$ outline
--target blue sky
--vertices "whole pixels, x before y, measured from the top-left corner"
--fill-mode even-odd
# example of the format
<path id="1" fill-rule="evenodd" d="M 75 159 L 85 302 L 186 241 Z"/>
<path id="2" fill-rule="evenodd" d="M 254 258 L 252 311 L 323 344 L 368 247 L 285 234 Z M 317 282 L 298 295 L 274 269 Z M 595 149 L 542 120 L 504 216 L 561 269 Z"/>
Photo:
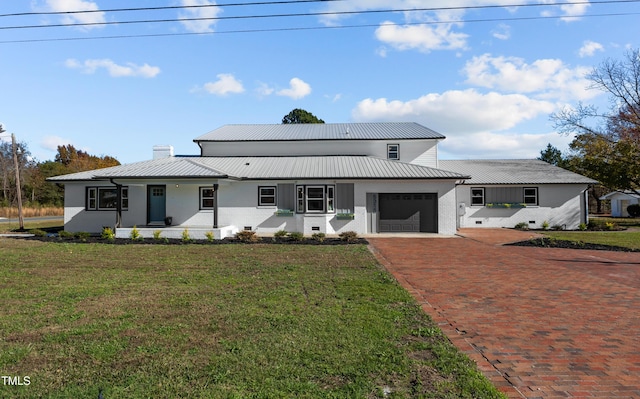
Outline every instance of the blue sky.
<path id="1" fill-rule="evenodd" d="M 353 0 L 259 5 L 257 1 L 167 0 L 52 0 L 0 1 L 0 122 L 26 144 L 38 161 L 53 159 L 57 145 L 70 144 L 94 154 L 115 156 L 122 164 L 149 159 L 154 144 L 172 144 L 177 154 L 197 154 L 199 149 L 192 139 L 225 124 L 278 123 L 293 108 L 304 108 L 329 123 L 390 121 L 414 121 L 433 129 L 448 137 L 440 145 L 441 159 L 510 158 L 535 158 L 549 142 L 564 150 L 571 138 L 555 133 L 548 116 L 562 107 L 574 105 L 580 101 L 607 108 L 607 95 L 589 89 L 585 74 L 606 59 L 622 59 L 626 51 L 640 47 L 637 23 L 640 17 L 640 1 L 622 2 L 491 0 Z M 206 7 L 117 12 L 113 8 L 214 5 Z M 91 10 L 101 12 L 53 14 L 41 13 Z M 301 16 L 244 18 L 277 14 L 297 14 Z M 49 25 L 95 23 L 99 25 L 44 27 Z M 169 22 L 124 23 L 130 21 L 159 19 Z M 190 22 L 187 18 L 215 18 Z M 16 13 L 30 13 L 23 16 L 7 16 Z"/>

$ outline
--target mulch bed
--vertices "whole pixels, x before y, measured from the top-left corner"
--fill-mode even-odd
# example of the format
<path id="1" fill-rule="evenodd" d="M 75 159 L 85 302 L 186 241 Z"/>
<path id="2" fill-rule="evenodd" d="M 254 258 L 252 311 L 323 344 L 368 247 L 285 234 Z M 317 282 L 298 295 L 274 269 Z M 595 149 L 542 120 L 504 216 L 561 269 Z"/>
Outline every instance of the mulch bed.
<path id="1" fill-rule="evenodd" d="M 338 238 L 326 238 L 321 242 L 311 238 L 305 238 L 302 240 L 296 240 L 289 238 L 258 237 L 257 241 L 243 241 L 236 238 L 226 238 L 218 240 L 189 240 L 162 238 L 159 239 L 149 238 L 134 240 L 127 238 L 117 238 L 110 240 L 96 236 L 92 236 L 84 238 L 72 237 L 46 236 L 34 236 L 21 238 L 27 240 L 33 240 L 45 242 L 68 243 L 73 243 L 84 244 L 89 243 L 115 245 L 185 245 L 189 244 L 204 245 L 239 244 L 248 244 L 246 245 L 261 244 L 294 245 L 339 245 L 368 244 L 367 240 L 363 238 L 358 238 L 349 241 Z"/>
<path id="2" fill-rule="evenodd" d="M 536 238 L 524 241 L 506 244 L 504 245 L 515 246 L 535 247 L 554 248 L 578 249 L 589 250 L 619 251 L 622 252 L 640 252 L 639 250 L 623 247 L 598 244 L 587 243 L 580 241 L 559 240 L 547 237 L 542 238 Z"/>

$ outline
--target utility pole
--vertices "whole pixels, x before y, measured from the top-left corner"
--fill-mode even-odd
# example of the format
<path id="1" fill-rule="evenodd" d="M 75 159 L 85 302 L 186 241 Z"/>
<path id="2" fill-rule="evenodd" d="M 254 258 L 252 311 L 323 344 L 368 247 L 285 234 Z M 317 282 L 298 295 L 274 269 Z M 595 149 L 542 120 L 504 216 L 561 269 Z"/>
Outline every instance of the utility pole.
<path id="1" fill-rule="evenodd" d="M 18 212 L 19 226 L 20 230 L 24 230 L 24 224 L 22 204 L 22 198 L 20 177 L 19 168 L 19 164 L 17 154 L 17 147 L 15 137 L 13 133 L 11 134 L 12 140 L 12 149 L 15 168 L 16 180 L 16 192 L 17 196 Z"/>

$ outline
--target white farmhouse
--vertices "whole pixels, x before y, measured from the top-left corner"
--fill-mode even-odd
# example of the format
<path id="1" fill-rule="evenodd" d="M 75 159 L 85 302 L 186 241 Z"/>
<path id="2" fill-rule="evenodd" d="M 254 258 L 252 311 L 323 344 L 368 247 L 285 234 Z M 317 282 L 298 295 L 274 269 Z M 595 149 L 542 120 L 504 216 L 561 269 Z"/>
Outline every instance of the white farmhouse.
<path id="1" fill-rule="evenodd" d="M 445 136 L 416 123 L 353 123 L 336 124 L 227 125 L 196 138 L 201 153 L 196 156 L 174 156 L 171 146 L 155 146 L 153 160 L 54 177 L 50 181 L 65 184 L 65 231 L 99 232 L 105 227 L 115 227 L 117 237 L 127 237 L 135 225 L 145 237 L 162 228 L 164 237 L 179 237 L 186 227 L 192 238 L 204 238 L 205 232 L 213 232 L 218 239 L 244 229 L 267 235 L 283 229 L 290 232 L 338 234 L 345 231 L 355 231 L 360 234 L 420 232 L 454 235 L 458 227 L 511 227 L 522 221 L 539 228 L 544 221 L 573 229 L 587 218 L 586 191 L 595 181 L 539 161 L 438 161 L 438 144 Z"/>

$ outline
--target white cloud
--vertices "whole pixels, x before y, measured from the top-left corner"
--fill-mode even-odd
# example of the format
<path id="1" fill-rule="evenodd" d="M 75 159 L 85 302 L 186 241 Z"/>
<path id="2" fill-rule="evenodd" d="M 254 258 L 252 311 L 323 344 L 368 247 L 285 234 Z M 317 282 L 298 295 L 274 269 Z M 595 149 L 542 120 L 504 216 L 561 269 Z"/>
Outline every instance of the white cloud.
<path id="1" fill-rule="evenodd" d="M 453 25 L 449 24 L 429 25 L 408 25 L 402 26 L 386 21 L 376 31 L 376 38 L 382 42 L 398 50 L 416 50 L 427 53 L 433 50 L 454 49 L 465 49 L 468 35 L 461 33 L 452 31 Z"/>
<path id="2" fill-rule="evenodd" d="M 583 67 L 569 68 L 559 59 L 539 59 L 528 65 L 523 59 L 515 57 L 494 57 L 489 54 L 485 54 L 473 58 L 467 62 L 463 70 L 467 77 L 466 83 L 476 86 L 510 92 L 531 94 L 540 99 L 583 100 L 595 97 L 599 93 L 587 89 L 589 82 L 585 77 L 591 68 Z"/>
<path id="3" fill-rule="evenodd" d="M 53 136 L 45 136 L 39 143 L 41 148 L 52 151 L 57 151 L 58 146 L 65 146 L 71 144 L 72 142 L 71 140 L 63 138 L 59 136 L 51 135 Z"/>
<path id="4" fill-rule="evenodd" d="M 113 77 L 135 77 L 152 78 L 156 76 L 160 73 L 160 68 L 146 64 L 140 66 L 132 63 L 127 63 L 124 65 L 119 65 L 109 59 L 92 59 L 81 62 L 74 59 L 67 59 L 64 65 L 72 69 L 81 69 L 83 73 L 91 74 L 95 73 L 98 69 L 102 68 L 108 71 L 109 75 Z"/>
<path id="5" fill-rule="evenodd" d="M 290 88 L 280 90 L 276 92 L 277 95 L 289 97 L 293 99 L 299 99 L 304 97 L 310 94 L 312 90 L 310 85 L 302 80 L 298 78 L 292 78 L 290 81 Z"/>
<path id="6" fill-rule="evenodd" d="M 222 8 L 215 6 L 216 2 L 212 0 L 182 0 L 182 6 L 204 6 L 202 7 L 187 8 L 179 14 L 179 19 L 182 19 L 181 23 L 187 31 L 198 33 L 214 32 L 212 26 L 216 24 L 216 20 L 210 18 L 215 18 L 222 12 Z M 189 21 L 185 19 L 192 19 L 194 18 L 204 18 L 206 19 Z"/>
<path id="7" fill-rule="evenodd" d="M 220 96 L 225 96 L 229 94 L 239 94 L 245 91 L 241 81 L 237 80 L 232 74 L 217 74 L 218 81 L 205 83 L 203 87 L 208 93 Z"/>
<path id="8" fill-rule="evenodd" d="M 540 156 L 540 151 L 544 149 L 548 143 L 562 150 L 567 148 L 573 137 L 551 132 L 537 134 L 517 133 L 502 134 L 487 132 L 479 132 L 466 135 L 449 135 L 439 146 L 439 153 L 442 159 L 489 159 L 508 158 L 531 159 Z"/>
<path id="9" fill-rule="evenodd" d="M 592 41 L 587 40 L 589 41 L 585 41 L 579 51 L 579 55 L 581 58 L 593 56 L 594 55 L 596 51 L 604 51 L 604 48 L 602 44 Z"/>
<path id="10" fill-rule="evenodd" d="M 508 40 L 511 36 L 511 28 L 509 25 L 503 24 L 499 24 L 492 32 L 492 36 L 497 39 L 502 40 Z"/>
<path id="11" fill-rule="evenodd" d="M 590 4 L 568 4 L 560 6 L 560 7 L 565 17 L 561 20 L 568 22 L 574 21 L 578 20 L 581 16 L 585 14 L 590 6 Z"/>
<path id="12" fill-rule="evenodd" d="M 512 128 L 522 122 L 551 113 L 556 105 L 546 101 L 536 100 L 520 94 L 503 94 L 492 92 L 485 94 L 480 93 L 473 89 L 468 89 L 463 91 L 455 90 L 445 92 L 441 94 L 431 93 L 416 99 L 405 101 L 393 100 L 389 102 L 386 98 L 361 100 L 352 112 L 353 119 L 357 121 L 414 121 L 432 127 L 437 131 L 459 133 L 465 133 L 489 131 L 502 131 Z"/>
<path id="13" fill-rule="evenodd" d="M 62 17 L 62 22 L 66 24 L 89 23 L 100 23 L 105 22 L 105 12 L 94 12 L 99 10 L 98 4 L 92 1 L 78 0 L 45 0 L 44 10 L 55 12 L 80 11 L 93 11 L 86 13 L 81 13 L 67 14 Z M 81 29 L 90 29 L 98 26 L 86 26 Z"/>
<path id="14" fill-rule="evenodd" d="M 256 93 L 261 97 L 265 97 L 270 95 L 274 93 L 275 91 L 276 90 L 267 84 L 262 82 L 259 82 L 258 86 L 255 90 Z"/>

